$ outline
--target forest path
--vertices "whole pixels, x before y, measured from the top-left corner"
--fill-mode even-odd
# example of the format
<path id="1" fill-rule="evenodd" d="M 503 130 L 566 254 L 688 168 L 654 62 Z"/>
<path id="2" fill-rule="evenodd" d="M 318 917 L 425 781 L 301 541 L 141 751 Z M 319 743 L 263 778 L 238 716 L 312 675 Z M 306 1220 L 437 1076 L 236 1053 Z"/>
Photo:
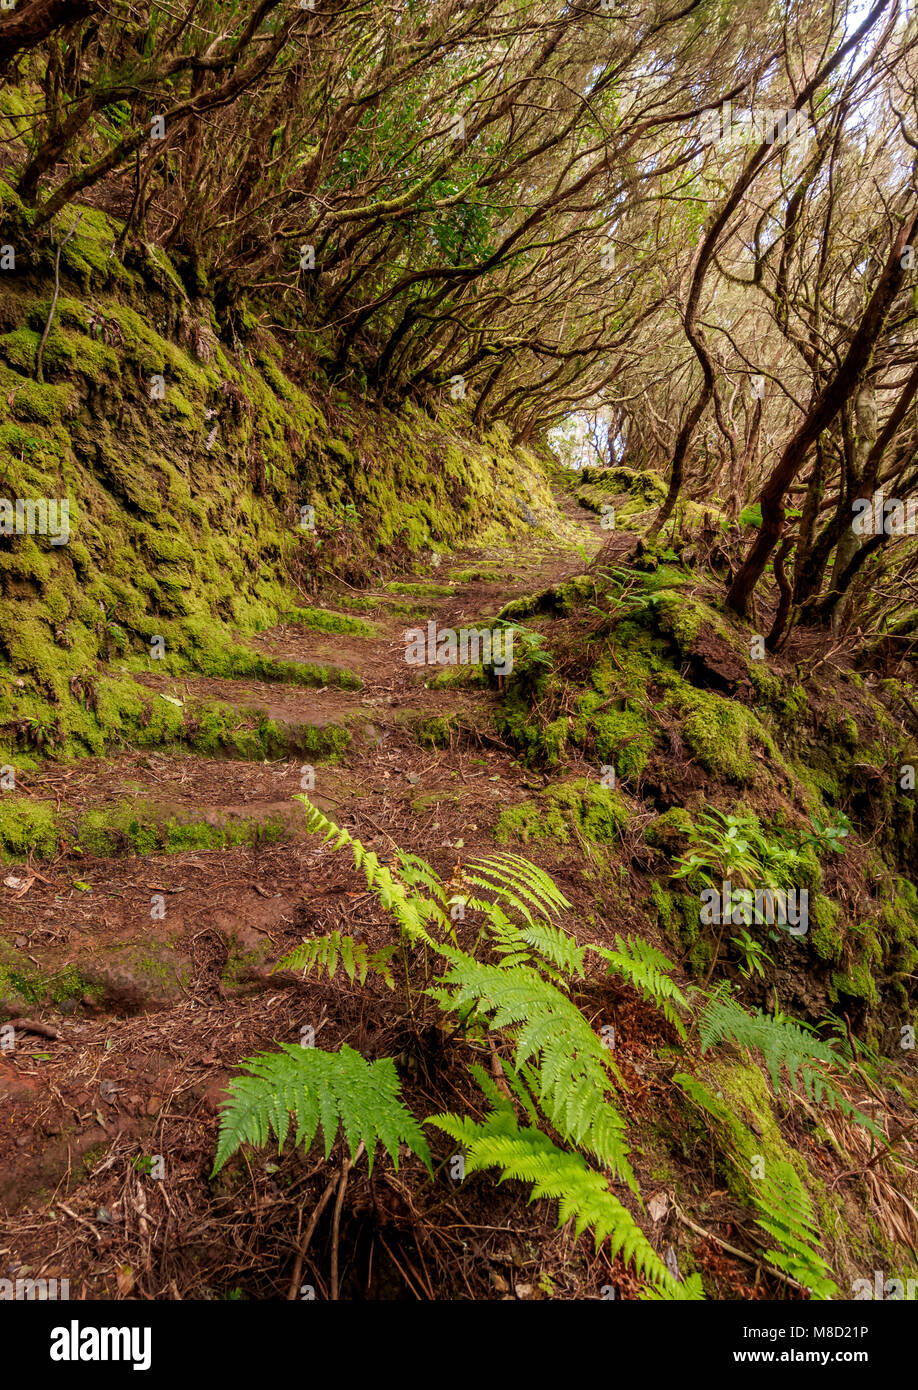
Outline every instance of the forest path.
<path id="1" fill-rule="evenodd" d="M 0 1022 L 15 1015 L 44 1026 L 53 1038 L 16 1026 L 13 1048 L 0 1051 L 0 1277 L 68 1277 L 75 1297 L 203 1296 L 191 1285 L 187 1249 L 202 1253 L 201 1287 L 219 1286 L 219 1251 L 209 1249 L 208 1222 L 216 1222 L 207 1176 L 216 1140 L 219 1099 L 241 1059 L 280 1041 L 296 1041 L 306 1017 L 322 1046 L 367 1045 L 360 1003 L 344 977 L 315 988 L 294 977 L 269 975 L 269 966 L 304 938 L 337 928 L 378 934 L 383 919 L 347 866 L 302 831 L 303 807 L 291 799 L 312 780 L 309 797 L 386 860 L 400 847 L 421 854 L 447 872 L 458 857 L 492 850 L 498 813 L 545 783 L 522 765 L 490 724 L 497 693 L 483 688 L 433 689 L 429 683 L 441 668 L 406 663 L 406 628 L 481 626 L 507 602 L 582 571 L 603 539 L 596 518 L 565 497 L 561 504 L 582 548 L 534 535 L 531 543 L 451 554 L 424 574 L 406 573 L 376 589 L 323 596 L 320 607 L 366 620 L 373 637 L 280 624 L 249 641 L 261 653 L 295 663 L 316 663 L 359 676 L 360 688 L 169 675 L 154 664 L 136 679 L 162 696 L 190 708 L 231 707 L 243 726 L 273 719 L 287 747 L 274 761 L 248 762 L 161 748 L 48 765 L 20 779 L 23 793 L 52 807 L 65 830 L 54 857 L 4 865 L 0 890 Z M 147 1168 L 161 1155 L 171 1179 L 154 1187 L 164 1200 L 151 1200 Z M 345 729 L 351 740 L 334 761 L 322 761 L 322 750 Z M 3 968 L 20 995 L 3 1006 Z"/>

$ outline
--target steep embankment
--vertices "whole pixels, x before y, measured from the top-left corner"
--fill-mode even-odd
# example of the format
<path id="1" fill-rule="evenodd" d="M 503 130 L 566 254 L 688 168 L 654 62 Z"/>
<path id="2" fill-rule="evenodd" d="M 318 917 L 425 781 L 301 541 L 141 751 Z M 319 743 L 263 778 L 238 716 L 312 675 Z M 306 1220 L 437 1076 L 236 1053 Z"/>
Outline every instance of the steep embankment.
<path id="1" fill-rule="evenodd" d="M 505 435 L 473 436 L 449 402 L 433 417 L 409 405 L 397 417 L 324 385 L 305 331 L 272 332 L 247 315 L 244 340 L 220 341 L 213 304 L 188 292 L 166 257 L 152 246 L 119 254 L 116 226 L 97 210 L 82 208 L 76 232 L 62 249 L 60 293 L 54 302 L 53 266 L 22 252 L 3 278 L 0 305 L 0 444 L 4 497 L 69 503 L 67 525 L 57 516 L 57 537 L 26 534 L 0 537 L 1 757 L 22 746 L 58 753 L 97 752 L 122 736 L 150 746 L 179 737 L 205 752 L 234 742 L 219 706 L 190 726 L 167 701 L 153 700 L 127 675 L 163 669 L 314 685 L 348 683 L 347 672 L 287 666 L 239 640 L 284 618 L 306 625 L 361 630 L 351 619 L 312 613 L 308 594 L 335 572 L 352 583 L 405 555 L 525 533 L 555 516 L 543 469 L 535 458 L 510 449 Z M 27 246 L 27 225 L 10 189 L 2 185 L 5 237 Z M 270 731 L 260 730 L 261 747 L 270 749 Z"/>

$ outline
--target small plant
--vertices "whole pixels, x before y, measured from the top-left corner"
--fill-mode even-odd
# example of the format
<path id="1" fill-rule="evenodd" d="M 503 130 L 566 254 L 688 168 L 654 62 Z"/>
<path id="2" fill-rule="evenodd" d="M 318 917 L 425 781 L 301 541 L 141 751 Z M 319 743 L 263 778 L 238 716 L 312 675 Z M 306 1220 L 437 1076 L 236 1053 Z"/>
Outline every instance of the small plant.
<path id="1" fill-rule="evenodd" d="M 813 832 L 806 832 L 803 837 L 804 841 L 809 844 L 821 855 L 829 852 L 844 853 L 843 839 L 850 833 L 850 822 L 845 814 L 838 811 L 832 821 L 826 824 L 821 823 L 816 817 L 812 818 Z"/>
<path id="2" fill-rule="evenodd" d="M 610 1258 L 621 1252 L 648 1284 L 647 1297 L 694 1300 L 703 1296 L 697 1274 L 682 1282 L 671 1273 L 608 1180 L 619 1180 L 640 1200 L 626 1140 L 626 1121 L 612 1097 L 622 1080 L 609 1047 L 571 995 L 573 982 L 583 977 L 586 951 L 552 919 L 570 905 L 543 870 L 517 855 L 497 854 L 457 867 L 449 883 L 419 856 L 401 852 L 395 869 L 382 865 L 375 854 L 300 796 L 308 808 L 307 829 L 323 835 L 335 851 L 349 850 L 369 889 L 393 918 L 399 932 L 395 948 L 410 993 L 412 960 L 424 967 L 425 993 L 451 1020 L 451 1034 L 463 1045 L 489 1046 L 500 1071 L 491 1076 L 473 1062 L 468 1069 L 486 1101 L 470 1114 L 441 1113 L 424 1119 L 462 1146 L 467 1172 L 489 1168 L 530 1185 L 533 1197 L 557 1200 L 560 1225 L 574 1217 L 576 1234 L 591 1228 L 597 1245 L 607 1241 Z M 421 1127 L 402 1101 L 393 1059 L 369 1061 L 345 1045 L 338 1053 L 287 1043 L 280 1052 L 261 1054 L 242 1063 L 248 1075 L 234 1079 L 224 1103 L 214 1173 L 246 1142 L 264 1146 L 274 1134 L 280 1149 L 289 1134 L 308 1148 L 321 1127 L 327 1157 L 341 1127 L 354 1162 L 365 1147 L 370 1161 L 378 1142 L 396 1163 L 402 1143 L 431 1171 L 431 1160 Z M 686 1002 L 670 976 L 671 962 L 644 942 L 617 938 L 618 951 L 595 948 L 611 968 L 656 1002 L 680 1033 L 684 1029 L 675 1008 Z M 332 974 L 339 961 L 352 982 L 378 972 L 389 983 L 389 951 L 369 958 L 355 941 L 337 932 L 299 947 L 282 964 Z M 468 912 L 482 913 L 482 927 L 471 952 L 459 948 L 449 906 L 461 897 Z"/>
<path id="3" fill-rule="evenodd" d="M 676 866 L 670 875 L 674 878 L 686 878 L 694 875 L 707 884 L 712 886 L 727 879 L 744 887 L 753 887 L 762 880 L 763 867 L 750 838 L 754 823 L 751 817 L 741 818 L 725 815 L 716 810 L 709 813 L 701 813 L 695 821 L 696 833 L 691 842 L 690 851 L 676 860 Z"/>
<path id="4" fill-rule="evenodd" d="M 799 849 L 777 834 L 766 835 L 755 816 L 733 816 L 714 809 L 696 816 L 696 830 L 687 853 L 677 859 L 671 877 L 685 878 L 695 875 L 710 887 L 727 880 L 744 889 L 765 886 L 778 890 L 793 887 L 807 868 Z"/>
<path id="5" fill-rule="evenodd" d="M 545 636 L 523 625 L 517 624 L 503 624 L 505 635 L 505 643 L 511 636 L 514 643 L 518 640 L 523 643 L 523 659 L 551 668 L 554 663 L 554 656 L 545 646 Z"/>
<path id="6" fill-rule="evenodd" d="M 774 965 L 773 958 L 765 951 L 761 943 L 752 938 L 748 932 L 744 930 L 739 936 L 731 938 L 731 942 L 736 946 L 742 958 L 738 968 L 745 979 L 749 979 L 754 974 L 764 979 L 764 961 Z"/>
<path id="7" fill-rule="evenodd" d="M 752 1015 L 733 998 L 729 984 L 722 982 L 709 996 L 698 1020 L 702 1054 L 713 1046 L 726 1042 L 761 1052 L 776 1094 L 780 1093 L 785 1071 L 790 1080 L 790 1087 L 818 1102 L 825 1098 L 827 1103 L 866 1128 L 877 1137 L 882 1137 L 874 1122 L 853 1106 L 841 1089 L 843 1060 L 832 1044 L 820 1038 L 809 1024 L 778 1012 L 769 1015 L 760 1010 Z"/>

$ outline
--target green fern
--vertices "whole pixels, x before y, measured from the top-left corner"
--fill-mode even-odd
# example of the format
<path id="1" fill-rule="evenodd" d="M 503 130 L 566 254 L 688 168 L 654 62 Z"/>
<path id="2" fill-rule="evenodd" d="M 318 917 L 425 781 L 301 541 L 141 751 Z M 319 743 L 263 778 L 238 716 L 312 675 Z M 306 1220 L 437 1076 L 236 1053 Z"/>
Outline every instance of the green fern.
<path id="1" fill-rule="evenodd" d="M 223 1104 L 213 1177 L 244 1142 L 263 1147 L 275 1133 L 280 1153 L 290 1130 L 291 1115 L 295 1121 L 295 1144 L 310 1147 L 320 1126 L 323 1132 L 325 1157 L 329 1156 L 340 1125 L 353 1158 L 361 1141 L 365 1145 L 371 1172 L 377 1142 L 381 1143 L 397 1168 L 399 1144 L 404 1143 L 431 1169 L 429 1149 L 420 1127 L 399 1098 L 400 1083 L 393 1061 L 387 1058 L 369 1062 L 345 1044 L 337 1054 L 295 1044 L 281 1044 L 282 1051 L 248 1058 L 241 1064 L 250 1074 L 231 1081 Z"/>
<path id="2" fill-rule="evenodd" d="M 481 1127 L 471 1119 L 441 1116 L 435 1120 L 469 1149 L 474 1166 L 501 1166 L 503 1175 L 530 1181 L 535 1196 L 557 1199 L 562 1223 L 573 1217 L 578 1235 L 590 1225 L 598 1242 L 607 1239 L 649 1278 L 654 1297 L 701 1297 L 698 1279 L 682 1285 L 670 1275 L 625 1207 L 608 1190 L 607 1177 L 588 1163 L 585 1154 L 639 1192 L 628 1158 L 624 1121 L 607 1095 L 620 1077 L 613 1059 L 569 994 L 571 980 L 585 975 L 585 951 L 551 919 L 570 905 L 547 874 L 517 855 L 492 855 L 470 864 L 447 885 L 424 859 L 400 852 L 397 871 L 386 867 L 356 839 L 300 796 L 306 807 L 307 830 L 321 835 L 334 851 L 349 850 L 369 889 L 400 926 L 403 941 L 424 947 L 443 962 L 443 973 L 428 993 L 467 1027 L 504 1031 L 516 1048 L 513 1062 L 498 1058 L 513 1102 L 479 1066 L 471 1069 L 494 1111 Z M 340 1122 L 353 1155 L 362 1140 L 371 1154 L 378 1140 L 396 1161 L 399 1142 L 404 1142 L 430 1166 L 429 1154 L 417 1124 L 398 1098 L 398 1079 L 391 1060 L 369 1063 L 346 1047 L 334 1055 L 286 1044 L 281 1052 L 249 1059 L 244 1065 L 250 1074 L 233 1081 L 224 1107 L 215 1173 L 242 1142 L 265 1144 L 273 1131 L 282 1147 L 294 1116 L 297 1143 L 311 1144 L 321 1123 L 328 1155 Z M 276 967 L 323 971 L 331 977 L 339 967 L 362 983 L 372 968 L 392 982 L 386 966 L 394 945 L 372 956 L 354 939 L 337 931 L 294 948 Z M 683 998 L 666 973 L 671 963 L 648 946 L 619 942 L 620 951 L 608 953 L 609 961 L 667 1010 Z M 482 933 L 498 962 L 486 963 L 458 947 L 448 912 L 458 896 L 483 917 Z M 561 1149 L 540 1129 L 544 1116 L 555 1132 L 583 1153 Z M 518 1127 L 514 1101 L 530 1123 Z M 467 896 L 465 888 L 479 889 L 480 897 Z"/>
<path id="3" fill-rule="evenodd" d="M 572 978 L 582 978 L 585 972 L 585 947 L 578 947 L 572 936 L 553 923 L 540 920 L 525 921 L 521 926 L 510 920 L 498 904 L 485 904 L 486 916 L 485 931 L 505 967 L 521 964 L 529 964 L 539 969 L 560 984 Z"/>
<path id="4" fill-rule="evenodd" d="M 447 914 L 437 902 L 412 892 L 385 866 L 381 864 L 377 856 L 346 830 L 331 821 L 303 795 L 293 798 L 302 802 L 307 808 L 306 827 L 308 833 L 321 834 L 326 843 L 332 842 L 333 851 L 350 848 L 356 869 L 362 870 L 368 887 L 386 911 L 391 912 L 399 926 L 410 940 L 436 947 L 437 942 L 429 933 L 425 924 L 429 923 L 444 932 L 449 930 L 451 925 Z M 434 871 L 427 866 L 433 876 Z"/>
<path id="5" fill-rule="evenodd" d="M 779 1244 L 764 1251 L 766 1258 L 776 1267 L 810 1290 L 818 1300 L 830 1298 L 839 1291 L 831 1279 L 829 1268 L 820 1254 L 821 1240 L 810 1199 L 795 1169 L 784 1159 L 770 1159 L 763 1175 L 749 1180 L 746 1185 L 758 1213 L 757 1224 Z M 715 1098 L 697 1078 L 678 1072 L 673 1079 L 683 1092 L 700 1108 L 712 1115 L 717 1122 L 720 1134 L 726 1133 L 725 1122 L 736 1118 L 723 1101 Z M 748 1160 L 739 1153 L 734 1142 L 727 1141 L 726 1155 L 746 1179 Z"/>
<path id="6" fill-rule="evenodd" d="M 625 1261 L 633 1261 L 636 1270 L 658 1287 L 664 1297 L 679 1297 L 679 1286 L 623 1204 L 609 1191 L 606 1178 L 587 1164 L 579 1154 L 559 1148 L 539 1128 L 519 1126 L 511 1105 L 504 1100 L 481 1122 L 450 1114 L 435 1115 L 427 1119 L 463 1147 L 466 1174 L 493 1167 L 501 1169 L 500 1182 L 511 1178 L 532 1185 L 531 1200 L 546 1199 L 558 1201 L 558 1226 L 573 1220 L 576 1237 L 591 1228 L 597 1249 L 607 1239 L 613 1259 L 620 1252 Z"/>
<path id="7" fill-rule="evenodd" d="M 499 853 L 466 865 L 464 876 L 466 881 L 493 894 L 519 912 L 527 924 L 533 925 L 533 910 L 540 916 L 547 918 L 572 906 L 545 872 L 524 858 L 510 853 Z M 472 905 L 487 912 L 489 905 L 476 899 Z"/>
<path id="8" fill-rule="evenodd" d="M 757 1180 L 752 1195 L 759 1212 L 758 1226 L 779 1243 L 777 1249 L 768 1249 L 764 1253 L 773 1265 L 810 1290 L 816 1299 L 825 1300 L 838 1296 L 839 1289 L 832 1279 L 829 1267 L 818 1252 L 821 1242 L 811 1201 L 795 1169 L 786 1161 L 772 1161 L 764 1177 Z"/>
<path id="9" fill-rule="evenodd" d="M 609 963 L 610 970 L 622 975 L 649 1001 L 656 1004 L 681 1037 L 685 1038 L 685 1027 L 674 1005 L 688 1008 L 687 1001 L 669 973 L 674 969 L 673 963 L 661 952 L 642 939 L 634 937 L 626 939 L 616 935 L 617 951 L 595 946 L 590 947 Z"/>
<path id="10" fill-rule="evenodd" d="M 404 851 L 398 851 L 398 857 L 401 877 L 405 884 L 415 887 L 420 885 L 427 889 L 444 909 L 448 906 L 448 897 L 442 880 L 433 868 L 422 858 Z"/>
<path id="11" fill-rule="evenodd" d="M 703 1053 L 717 1043 L 728 1042 L 758 1050 L 764 1058 L 776 1093 L 780 1091 L 783 1067 L 787 1069 L 793 1090 L 802 1085 L 804 1093 L 817 1103 L 824 1098 L 844 1113 L 862 1124 L 879 1139 L 883 1137 L 875 1123 L 850 1103 L 834 1082 L 841 1061 L 831 1044 L 809 1032 L 794 1020 L 769 1016 L 761 1010 L 754 1014 L 747 1012 L 732 998 L 726 986 L 722 985 L 713 992 L 699 1017 L 699 1032 Z"/>
<path id="12" fill-rule="evenodd" d="M 516 1045 L 515 1064 L 517 1070 L 534 1060 L 530 1071 L 534 1092 L 547 1118 L 558 1132 L 608 1166 L 638 1193 L 624 1138 L 624 1121 L 606 1098 L 612 1076 L 619 1076 L 610 1054 L 579 1009 L 553 983 L 528 966 L 506 967 L 481 963 L 460 950 L 445 947 L 440 949 L 448 965 L 439 985 L 428 991 L 444 1008 L 462 1015 L 473 1010 L 494 1029 L 510 1029 Z"/>
<path id="13" fill-rule="evenodd" d="M 369 971 L 379 974 L 390 989 L 394 989 L 394 982 L 388 961 L 398 948 L 396 944 L 391 944 L 372 954 L 368 952 L 365 944 L 336 930 L 327 935 L 303 942 L 272 966 L 272 973 L 282 970 L 303 971 L 304 975 L 315 969 L 333 979 L 340 963 L 351 982 L 357 979 L 362 986 Z"/>

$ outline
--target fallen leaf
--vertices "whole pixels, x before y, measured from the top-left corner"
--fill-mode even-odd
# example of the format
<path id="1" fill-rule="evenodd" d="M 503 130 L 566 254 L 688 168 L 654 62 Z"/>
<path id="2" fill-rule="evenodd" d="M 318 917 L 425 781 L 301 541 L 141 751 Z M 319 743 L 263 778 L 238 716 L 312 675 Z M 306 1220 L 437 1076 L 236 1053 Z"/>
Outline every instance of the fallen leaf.
<path id="1" fill-rule="evenodd" d="M 653 1196 L 649 1201 L 647 1210 L 653 1222 L 657 1222 L 663 1219 L 669 1208 L 669 1200 L 666 1193 L 662 1191 Z"/>
<path id="2" fill-rule="evenodd" d="M 116 1273 L 116 1277 L 118 1289 L 121 1294 L 126 1296 L 133 1291 L 135 1283 L 134 1275 L 130 1265 L 126 1264 L 117 1268 Z"/>

